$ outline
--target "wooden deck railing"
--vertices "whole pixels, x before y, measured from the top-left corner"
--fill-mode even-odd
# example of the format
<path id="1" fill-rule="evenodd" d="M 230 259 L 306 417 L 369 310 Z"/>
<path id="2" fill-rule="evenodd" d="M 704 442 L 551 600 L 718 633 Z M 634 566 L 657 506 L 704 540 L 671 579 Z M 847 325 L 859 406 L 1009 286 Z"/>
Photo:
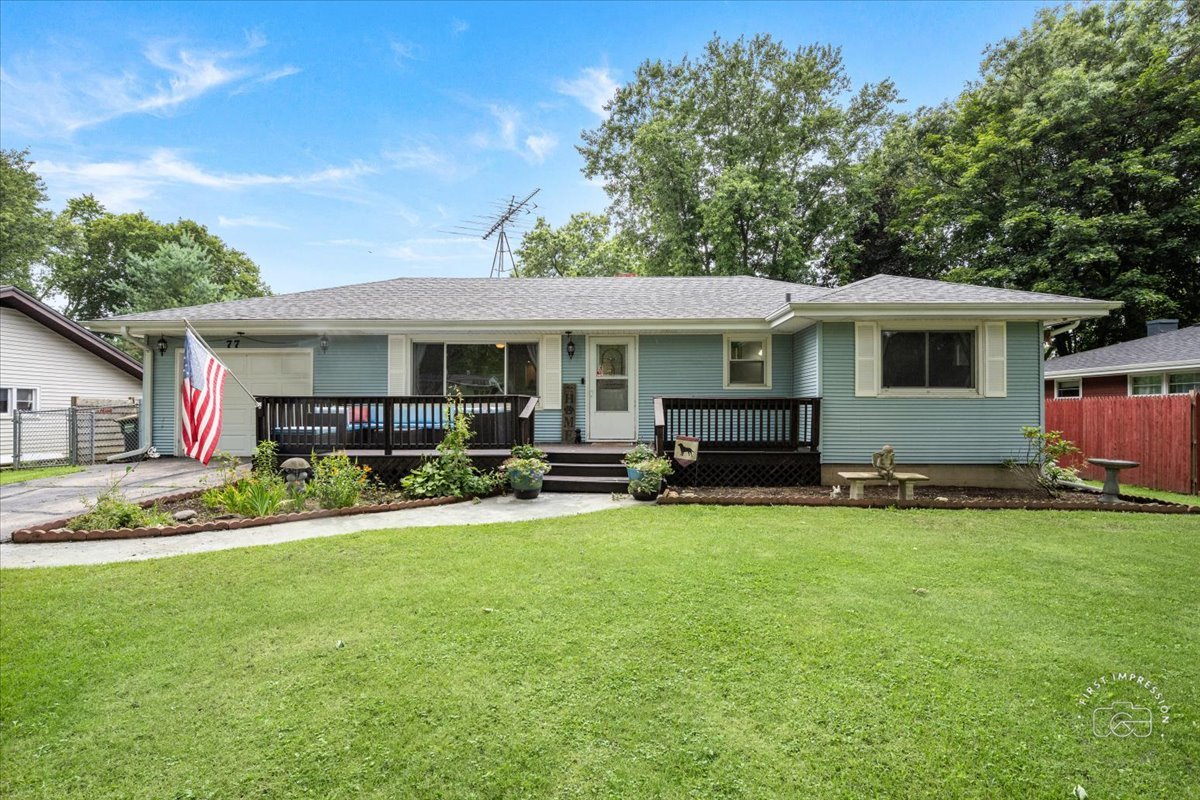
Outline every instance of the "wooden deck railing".
<path id="1" fill-rule="evenodd" d="M 705 449 L 739 450 L 797 450 L 803 448 L 816 449 L 819 439 L 820 399 L 804 397 L 790 398 L 732 398 L 656 397 L 654 402 L 655 448 L 661 454 L 672 448 L 676 436 L 693 436 L 700 439 Z"/>
<path id="2" fill-rule="evenodd" d="M 388 456 L 397 450 L 433 449 L 444 437 L 450 403 L 440 396 L 357 396 L 353 397 L 258 397 L 257 440 L 276 440 L 281 454 L 304 454 L 334 450 L 376 451 Z M 475 433 L 470 446 L 483 449 L 506 449 L 518 444 L 532 444 L 534 433 L 534 413 L 539 398 L 523 395 L 497 395 L 464 399 L 464 411 L 471 416 L 471 425 Z"/>

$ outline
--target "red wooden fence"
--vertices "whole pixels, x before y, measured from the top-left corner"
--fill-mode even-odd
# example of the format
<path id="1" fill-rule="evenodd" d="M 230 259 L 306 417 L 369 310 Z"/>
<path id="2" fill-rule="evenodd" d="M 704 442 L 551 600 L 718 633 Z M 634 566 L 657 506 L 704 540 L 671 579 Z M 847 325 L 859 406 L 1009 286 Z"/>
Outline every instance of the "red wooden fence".
<path id="1" fill-rule="evenodd" d="M 1092 457 L 1126 459 L 1140 462 L 1140 467 L 1122 471 L 1120 479 L 1124 483 L 1183 493 L 1198 493 L 1198 437 L 1200 433 L 1200 406 L 1195 392 L 1185 395 L 1107 397 L 1046 400 L 1046 429 L 1060 431 L 1083 451 L 1083 458 Z M 1104 479 L 1104 470 L 1084 463 L 1081 475 L 1091 479 Z"/>

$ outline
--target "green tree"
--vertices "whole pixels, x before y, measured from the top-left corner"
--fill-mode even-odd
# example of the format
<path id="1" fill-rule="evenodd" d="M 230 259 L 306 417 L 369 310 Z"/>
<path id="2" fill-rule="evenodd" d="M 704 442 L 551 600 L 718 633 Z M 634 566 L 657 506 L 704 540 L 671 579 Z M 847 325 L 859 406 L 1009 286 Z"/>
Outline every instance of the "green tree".
<path id="1" fill-rule="evenodd" d="M 981 68 L 981 78 L 952 104 L 945 132 L 923 138 L 914 181 L 889 227 L 892 233 L 924 243 L 940 260 L 943 273 L 950 279 L 1122 301 L 1123 311 L 1080 328 L 1077 336 L 1059 341 L 1061 349 L 1098 346 L 1143 336 L 1147 318 L 1178 315 L 1185 324 L 1200 322 L 1200 28 L 1196 3 L 1148 0 L 1042 10 L 1028 30 L 989 49 Z"/>
<path id="2" fill-rule="evenodd" d="M 542 216 L 537 219 L 533 228 L 525 234 L 517 251 L 517 266 L 513 277 L 582 277 L 609 276 L 640 270 L 635 248 L 626 235 L 613 235 L 608 216 L 583 212 L 572 215 L 564 225 L 554 229 Z"/>
<path id="3" fill-rule="evenodd" d="M 44 263 L 54 240 L 55 225 L 52 212 L 43 205 L 47 200 L 44 183 L 34 171 L 28 150 L 5 150 L 0 150 L 0 284 L 16 286 L 39 297 L 42 293 L 39 269 Z"/>
<path id="4" fill-rule="evenodd" d="M 215 280 L 216 266 L 208 250 L 198 244 L 189 233 L 183 233 L 178 241 L 162 242 L 151 255 L 129 254 L 126 275 L 114 282 L 114 295 L 135 298 L 137 307 L 129 310 L 147 310 L 191 306 L 227 300 L 221 285 Z"/>
<path id="5" fill-rule="evenodd" d="M 217 298 L 231 299 L 269 294 L 269 289 L 261 278 L 258 266 L 244 253 L 231 248 L 196 221 L 184 219 L 164 225 L 140 213 L 111 214 L 90 194 L 70 200 L 58 218 L 63 240 L 51 258 L 50 284 L 65 299 L 67 315 L 87 320 L 115 314 L 194 304 L 183 300 L 208 295 L 205 280 L 218 286 Z M 157 258 L 167 244 L 188 245 L 184 249 L 197 248 L 206 255 L 206 271 L 197 275 L 198 286 L 189 289 L 182 282 L 170 284 L 176 295 L 164 295 L 158 287 L 135 279 L 134 261 Z"/>
<path id="6" fill-rule="evenodd" d="M 812 46 L 790 51 L 766 34 L 734 41 L 710 40 L 700 58 L 671 63 L 647 61 L 638 68 L 633 80 L 615 94 L 607 121 L 583 135 L 584 173 L 603 180 L 611 202 L 610 215 L 645 255 L 645 271 L 654 274 L 754 274 L 793 280 L 813 279 L 823 247 L 838 233 L 845 214 L 845 184 L 851 166 L 869 149 L 887 121 L 895 92 L 890 82 L 864 86 L 849 97 L 850 85 L 837 48 Z"/>

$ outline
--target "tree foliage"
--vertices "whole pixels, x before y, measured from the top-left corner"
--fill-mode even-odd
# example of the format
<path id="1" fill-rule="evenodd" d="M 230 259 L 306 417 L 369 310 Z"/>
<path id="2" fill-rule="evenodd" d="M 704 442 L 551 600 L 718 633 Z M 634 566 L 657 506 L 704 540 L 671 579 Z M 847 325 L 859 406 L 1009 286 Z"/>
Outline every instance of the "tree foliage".
<path id="1" fill-rule="evenodd" d="M 844 183 L 851 165 L 872 144 L 887 120 L 895 92 L 890 82 L 864 86 L 851 96 L 839 49 L 815 45 L 790 51 L 766 34 L 727 42 L 714 36 L 700 57 L 676 62 L 646 61 L 609 104 L 609 117 L 597 128 L 582 134 L 586 176 L 603 180 L 611 202 L 610 214 L 642 251 L 648 274 L 753 274 L 786 279 L 808 279 L 828 241 L 836 236 L 845 217 Z"/>
<path id="2" fill-rule="evenodd" d="M 627 272 L 638 272 L 640 265 L 636 248 L 626 235 L 613 235 L 608 216 L 583 212 L 572 215 L 567 223 L 557 228 L 552 227 L 542 216 L 537 219 L 533 228 L 526 233 L 516 253 L 518 263 L 513 277 L 583 277 L 612 276 Z"/>
<path id="3" fill-rule="evenodd" d="M 49 287 L 64 298 L 68 315 L 86 320 L 116 314 L 268 294 L 269 290 L 261 278 L 258 267 L 246 254 L 228 247 L 220 238 L 209 233 L 205 226 L 188 219 L 166 224 L 150 219 L 142 212 L 111 214 L 91 194 L 69 200 L 59 217 L 59 228 L 67 233 L 50 258 Z M 160 275 L 173 279 L 167 290 L 144 280 L 155 271 L 149 264 L 158 265 Z M 173 270 L 185 261 L 194 265 L 203 263 L 203 270 L 192 275 L 195 285 L 188 285 L 188 275 Z M 203 253 L 204 259 L 195 262 L 193 250 Z M 215 295 L 209 289 L 209 283 L 217 287 Z M 213 300 L 195 300 L 210 296 Z"/>
<path id="4" fill-rule="evenodd" d="M 1200 321 L 1200 31 L 1193 3 L 1150 0 L 1106 5 L 1067 6 L 1039 12 L 1031 28 L 990 48 L 982 65 L 982 77 L 951 105 L 901 122 L 902 129 L 884 146 L 918 144 L 898 192 L 903 199 L 888 225 L 888 235 L 904 254 L 904 269 L 919 272 L 931 257 L 945 277 L 976 283 L 1121 301 L 1123 310 L 1081 328 L 1074 341 L 1060 341 L 1063 350 L 1104 345 L 1145 335 L 1145 321 L 1158 316 L 1179 316 L 1185 324 Z"/>
<path id="5" fill-rule="evenodd" d="M 6 150 L 0 150 L 0 284 L 15 286 L 40 297 L 39 272 L 53 243 L 55 226 L 52 212 L 43 206 L 47 200 L 44 183 L 33 169 L 28 150 Z"/>

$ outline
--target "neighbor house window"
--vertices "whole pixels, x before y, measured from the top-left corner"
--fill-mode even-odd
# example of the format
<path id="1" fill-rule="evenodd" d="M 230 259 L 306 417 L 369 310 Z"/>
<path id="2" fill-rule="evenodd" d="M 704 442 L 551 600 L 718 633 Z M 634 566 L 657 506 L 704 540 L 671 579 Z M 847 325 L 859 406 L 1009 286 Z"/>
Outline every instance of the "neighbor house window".
<path id="1" fill-rule="evenodd" d="M 1158 395 L 1163 393 L 1163 374 L 1154 374 L 1152 375 L 1137 375 L 1131 376 L 1130 385 L 1130 395 Z"/>
<path id="2" fill-rule="evenodd" d="M 1071 398 L 1078 398 L 1082 396 L 1081 383 L 1081 379 L 1078 378 L 1074 379 L 1061 379 L 1055 381 L 1055 397 L 1060 399 Z"/>
<path id="3" fill-rule="evenodd" d="M 420 395 L 444 395 L 457 389 L 465 396 L 481 396 L 505 394 L 537 395 L 537 343 L 505 342 L 484 343 L 415 343 L 413 347 L 414 391 Z"/>
<path id="4" fill-rule="evenodd" d="M 1181 373 L 1173 373 L 1169 375 L 1168 388 L 1169 392 L 1173 394 L 1182 394 L 1194 390 L 1200 390 L 1200 372 L 1185 372 Z"/>
<path id="5" fill-rule="evenodd" d="M 26 411 L 35 411 L 37 406 L 37 393 L 35 388 L 0 388 L 0 413 L 10 413 L 15 410 Z"/>
<path id="6" fill-rule="evenodd" d="M 976 388 L 975 367 L 976 334 L 974 330 L 943 331 L 883 330 L 882 335 L 881 364 L 881 388 L 910 389 L 972 389 Z"/>
<path id="7" fill-rule="evenodd" d="M 725 388 L 770 388 L 770 337 L 748 337 L 736 335 L 725 335 Z"/>

